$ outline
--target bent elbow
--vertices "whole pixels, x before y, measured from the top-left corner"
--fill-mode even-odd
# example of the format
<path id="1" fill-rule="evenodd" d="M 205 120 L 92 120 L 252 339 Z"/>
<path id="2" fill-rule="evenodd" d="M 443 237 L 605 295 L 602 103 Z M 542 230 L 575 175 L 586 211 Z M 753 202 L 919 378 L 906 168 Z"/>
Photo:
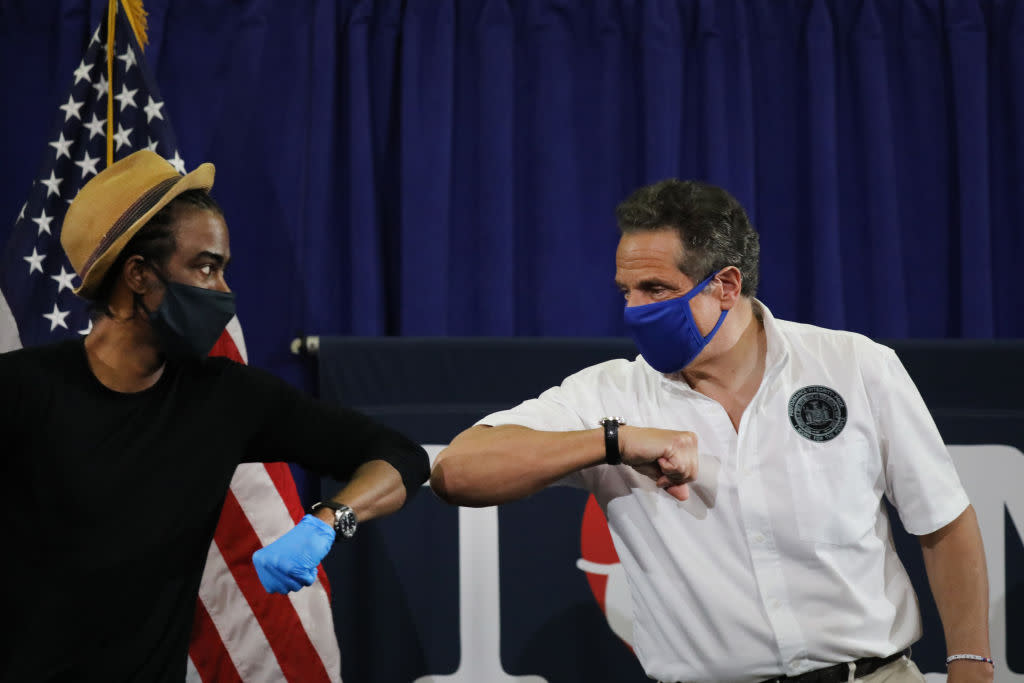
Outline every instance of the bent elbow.
<path id="1" fill-rule="evenodd" d="M 447 504 L 460 505 L 460 491 L 452 471 L 453 469 L 448 462 L 438 460 L 431 469 L 429 481 L 431 488 L 435 495 Z"/>
<path id="2" fill-rule="evenodd" d="M 464 507 L 485 507 L 497 504 L 502 501 L 489 495 L 485 495 L 481 492 L 488 489 L 478 481 L 474 481 L 472 476 L 452 459 L 437 460 L 432 469 L 430 479 L 430 485 L 435 494 L 439 498 L 446 503 Z"/>

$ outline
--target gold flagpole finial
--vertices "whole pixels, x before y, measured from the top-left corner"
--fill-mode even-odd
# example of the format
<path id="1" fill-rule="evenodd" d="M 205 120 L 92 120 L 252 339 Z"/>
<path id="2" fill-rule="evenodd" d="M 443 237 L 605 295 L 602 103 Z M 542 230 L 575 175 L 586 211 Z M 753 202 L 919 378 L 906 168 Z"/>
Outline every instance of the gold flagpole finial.
<path id="1" fill-rule="evenodd" d="M 147 34 L 148 28 L 147 13 L 143 6 L 143 0 L 121 0 L 121 4 L 124 9 L 129 22 L 134 32 L 137 41 L 144 50 L 148 43 L 148 38 Z"/>

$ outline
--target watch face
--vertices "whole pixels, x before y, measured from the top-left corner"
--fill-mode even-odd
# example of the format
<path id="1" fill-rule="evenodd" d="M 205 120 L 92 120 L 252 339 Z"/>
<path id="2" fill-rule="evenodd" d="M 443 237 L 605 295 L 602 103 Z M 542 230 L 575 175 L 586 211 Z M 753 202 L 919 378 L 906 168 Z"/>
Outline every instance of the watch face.
<path id="1" fill-rule="evenodd" d="M 345 537 L 349 538 L 353 536 L 356 530 L 357 524 L 356 518 L 354 512 L 345 505 L 336 511 L 335 516 L 337 530 Z"/>

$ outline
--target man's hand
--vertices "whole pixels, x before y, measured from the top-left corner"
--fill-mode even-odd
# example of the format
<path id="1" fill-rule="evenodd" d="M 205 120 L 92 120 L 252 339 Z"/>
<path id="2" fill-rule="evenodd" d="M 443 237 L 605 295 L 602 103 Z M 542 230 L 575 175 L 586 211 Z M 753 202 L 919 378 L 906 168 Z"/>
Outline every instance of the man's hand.
<path id="1" fill-rule="evenodd" d="M 306 514 L 295 527 L 273 542 L 257 551 L 253 555 L 253 562 L 260 580 L 267 592 L 285 594 L 310 585 L 315 581 L 317 573 L 316 568 L 330 549 L 335 538 L 335 532 L 333 528 L 314 516 Z"/>
<path id="2" fill-rule="evenodd" d="M 686 500 L 689 496 L 688 482 L 694 481 L 698 474 L 697 437 L 693 432 L 634 427 L 623 425 L 619 427 L 619 441 L 623 463 L 631 466 L 639 472 L 653 479 L 657 485 L 678 500 Z"/>

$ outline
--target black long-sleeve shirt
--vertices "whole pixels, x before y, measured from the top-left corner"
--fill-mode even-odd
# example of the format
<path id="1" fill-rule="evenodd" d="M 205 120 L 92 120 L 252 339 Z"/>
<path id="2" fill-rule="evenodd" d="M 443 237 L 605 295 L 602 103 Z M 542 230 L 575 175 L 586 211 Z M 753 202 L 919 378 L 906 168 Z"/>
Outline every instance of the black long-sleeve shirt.
<path id="1" fill-rule="evenodd" d="M 290 461 L 339 480 L 346 480 L 360 464 L 382 458 L 400 471 L 409 498 L 428 477 L 428 460 L 421 446 L 358 413 L 314 401 L 270 374 L 220 358 L 168 364 L 156 384 L 143 392 L 124 394 L 107 389 L 92 375 L 81 340 L 0 354 L 0 508 L 3 512 L 0 560 L 0 591 L 4 615 L 13 635 L 0 640 L 0 681 L 183 681 L 189 637 L 204 562 L 234 470 L 242 462 Z"/>

